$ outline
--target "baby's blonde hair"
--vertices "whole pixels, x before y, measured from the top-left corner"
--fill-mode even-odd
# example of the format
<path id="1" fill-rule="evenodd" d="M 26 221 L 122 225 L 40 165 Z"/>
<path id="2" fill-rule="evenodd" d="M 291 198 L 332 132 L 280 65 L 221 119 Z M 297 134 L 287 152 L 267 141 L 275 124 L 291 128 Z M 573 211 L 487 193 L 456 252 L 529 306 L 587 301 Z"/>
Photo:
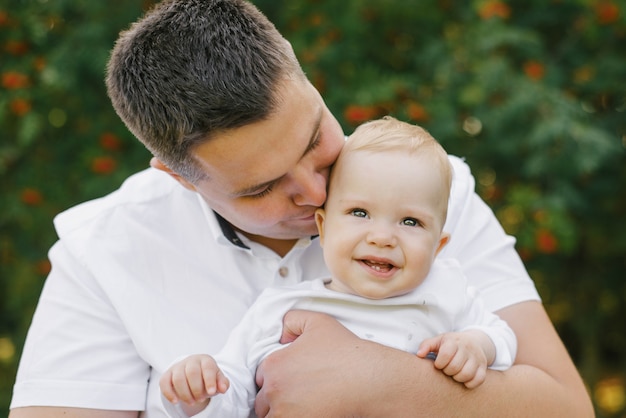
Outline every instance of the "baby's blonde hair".
<path id="1" fill-rule="evenodd" d="M 447 206 L 452 181 L 453 171 L 446 151 L 433 136 L 420 126 L 400 121 L 390 116 L 386 116 L 380 119 L 370 121 L 358 126 L 346 142 L 334 166 L 340 166 L 344 155 L 356 151 L 372 151 L 376 152 L 393 151 L 401 151 L 411 154 L 427 155 L 434 159 L 441 171 L 443 181 L 442 188 L 442 195 L 444 196 L 443 217 L 444 222 L 447 215 Z"/>

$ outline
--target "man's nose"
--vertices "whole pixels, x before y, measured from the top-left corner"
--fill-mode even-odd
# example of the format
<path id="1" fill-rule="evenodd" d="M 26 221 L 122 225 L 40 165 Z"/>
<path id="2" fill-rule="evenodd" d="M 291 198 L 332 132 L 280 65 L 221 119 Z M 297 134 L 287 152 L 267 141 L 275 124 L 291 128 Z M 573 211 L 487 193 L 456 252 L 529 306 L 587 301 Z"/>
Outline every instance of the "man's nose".
<path id="1" fill-rule="evenodd" d="M 296 205 L 301 206 L 311 206 L 320 207 L 324 204 L 326 197 L 327 176 L 325 172 L 321 172 L 313 170 L 309 170 L 302 168 L 295 173 L 293 179 L 294 183 L 293 200 Z"/>

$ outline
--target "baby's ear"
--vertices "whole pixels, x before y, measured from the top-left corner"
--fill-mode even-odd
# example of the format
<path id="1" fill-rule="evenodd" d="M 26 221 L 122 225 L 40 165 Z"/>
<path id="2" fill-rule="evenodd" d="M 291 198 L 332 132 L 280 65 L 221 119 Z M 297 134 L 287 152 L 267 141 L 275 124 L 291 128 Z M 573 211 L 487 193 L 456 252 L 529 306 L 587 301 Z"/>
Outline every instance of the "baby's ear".
<path id="1" fill-rule="evenodd" d="M 172 170 L 159 159 L 153 156 L 150 162 L 150 166 L 158 170 L 165 172 L 187 189 L 195 192 L 196 190 L 195 186 L 190 182 L 180 175 Z"/>
<path id="2" fill-rule="evenodd" d="M 323 208 L 318 208 L 315 213 L 315 219 L 319 235 L 320 243 L 321 246 L 323 246 L 324 232 L 324 228 L 325 212 Z"/>
<path id="3" fill-rule="evenodd" d="M 450 234 L 446 232 L 442 232 L 437 249 L 436 248 L 435 256 L 438 255 L 441 250 L 447 245 L 451 238 Z"/>

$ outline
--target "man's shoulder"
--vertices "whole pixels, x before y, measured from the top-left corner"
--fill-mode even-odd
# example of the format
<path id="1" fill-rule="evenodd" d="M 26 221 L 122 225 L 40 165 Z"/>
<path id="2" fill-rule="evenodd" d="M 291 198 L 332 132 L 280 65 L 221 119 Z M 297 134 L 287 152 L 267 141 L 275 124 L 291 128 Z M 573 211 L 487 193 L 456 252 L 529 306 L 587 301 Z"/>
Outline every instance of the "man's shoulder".
<path id="1" fill-rule="evenodd" d="M 464 158 L 452 155 L 447 155 L 453 170 L 453 178 L 452 187 L 454 192 L 455 188 L 460 189 L 465 189 L 470 186 L 473 188 L 474 186 L 474 180 L 469 166 L 466 162 Z"/>
<path id="2" fill-rule="evenodd" d="M 140 219 L 143 212 L 157 213 L 163 211 L 163 207 L 167 205 L 171 206 L 174 201 L 190 197 L 185 195 L 185 189 L 179 186 L 177 182 L 164 173 L 150 168 L 129 176 L 118 189 L 109 194 L 99 198 L 81 203 L 62 212 L 55 217 L 54 222 L 58 234 L 61 238 L 75 231 L 100 223 L 112 218 L 117 220 L 130 219 Z M 193 192 L 186 193 L 193 196 Z"/>
<path id="3" fill-rule="evenodd" d="M 459 222 L 465 214 L 471 212 L 472 205 L 475 204 L 475 181 L 469 166 L 463 158 L 449 155 L 449 160 L 453 170 L 453 178 L 450 193 L 448 207 L 448 214 L 444 230 L 451 233 L 455 232 Z M 452 240 L 458 239 L 453 235 Z"/>

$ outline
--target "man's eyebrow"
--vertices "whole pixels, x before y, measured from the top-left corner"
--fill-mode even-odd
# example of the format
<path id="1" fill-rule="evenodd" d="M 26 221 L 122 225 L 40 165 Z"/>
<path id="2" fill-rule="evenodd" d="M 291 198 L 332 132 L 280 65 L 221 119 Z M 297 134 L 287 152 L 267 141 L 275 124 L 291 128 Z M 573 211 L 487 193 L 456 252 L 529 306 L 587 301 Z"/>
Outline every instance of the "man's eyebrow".
<path id="1" fill-rule="evenodd" d="M 285 175 L 282 175 L 274 179 L 258 184 L 251 186 L 246 187 L 239 190 L 231 194 L 236 197 L 251 195 L 266 189 L 270 186 L 279 181 Z M 316 120 L 313 126 L 313 131 L 306 148 L 300 158 L 301 159 L 311 151 L 314 147 L 319 139 L 320 131 L 321 120 L 323 115 L 323 107 L 319 107 L 318 114 Z"/>

